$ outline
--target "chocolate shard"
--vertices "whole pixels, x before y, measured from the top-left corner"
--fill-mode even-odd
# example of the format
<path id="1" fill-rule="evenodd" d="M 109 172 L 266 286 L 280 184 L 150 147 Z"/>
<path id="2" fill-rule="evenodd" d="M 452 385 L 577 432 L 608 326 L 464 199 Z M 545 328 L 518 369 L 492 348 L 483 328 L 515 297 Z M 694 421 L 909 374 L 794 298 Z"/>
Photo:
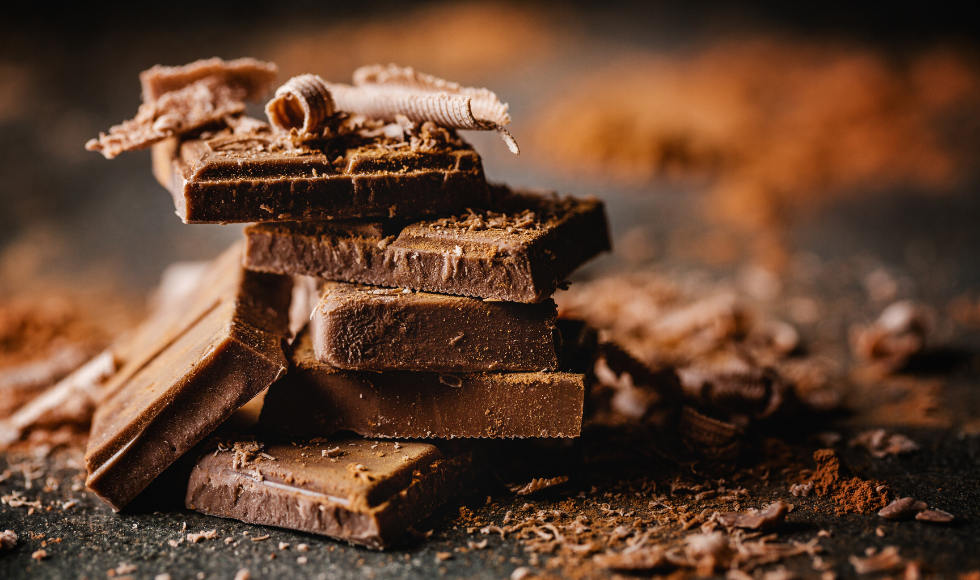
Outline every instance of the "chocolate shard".
<path id="1" fill-rule="evenodd" d="M 315 359 L 309 333 L 304 332 L 295 341 L 290 374 L 270 388 L 266 396 L 258 426 L 267 432 L 308 437 L 327 436 L 340 430 L 350 430 L 367 437 L 392 438 L 503 438 L 526 437 L 567 438 L 580 436 L 585 390 L 585 375 L 562 372 L 501 372 L 491 373 L 373 372 L 340 370 Z"/>
<path id="2" fill-rule="evenodd" d="M 460 141 L 448 141 L 436 147 L 424 149 L 382 147 L 380 137 L 368 138 L 362 133 L 350 133 L 319 141 L 305 141 L 299 144 L 283 143 L 265 123 L 246 118 L 236 126 L 182 142 L 163 142 L 154 147 L 154 175 L 172 193 L 178 214 L 185 223 L 231 223 L 369 218 L 414 217 L 451 213 L 486 204 L 489 195 L 479 155 Z"/>
<path id="3" fill-rule="evenodd" d="M 288 366 L 281 345 L 287 334 L 287 314 L 291 285 L 290 278 L 249 272 L 240 266 L 241 246 L 236 244 L 219 258 L 182 305 L 151 317 L 134 335 L 124 350 L 126 363 L 104 388 L 106 397 L 95 412 L 85 460 L 89 473 L 86 485 L 117 512 L 184 453 L 215 429 L 223 420 L 282 375 Z"/>
<path id="4" fill-rule="evenodd" d="M 310 325 L 315 355 L 318 360 L 341 369 L 382 371 L 403 370 L 438 372 L 525 371 L 556 370 L 558 362 L 555 346 L 555 321 L 558 309 L 552 300 L 536 304 L 522 304 L 429 293 L 414 293 L 409 290 L 389 289 L 335 282 L 325 282 L 320 288 L 320 299 L 311 316 Z"/>
<path id="5" fill-rule="evenodd" d="M 86 143 L 86 149 L 101 152 L 108 160 L 125 151 L 144 148 L 172 137 L 176 137 L 213 125 L 224 126 L 245 112 L 244 100 L 253 100 L 268 91 L 277 73 L 275 65 L 248 58 L 225 62 L 216 58 L 180 67 L 154 67 L 141 74 L 144 101 L 135 117 L 111 128 L 108 134 L 103 133 Z"/>
<path id="6" fill-rule="evenodd" d="M 206 78 L 213 78 L 218 80 L 224 85 L 238 88 L 241 100 L 256 101 L 269 92 L 278 73 L 278 69 L 275 64 L 261 61 L 249 57 L 225 61 L 217 57 L 209 59 L 204 59 L 182 66 L 168 66 L 156 65 L 140 74 L 143 102 L 153 102 L 167 93 L 179 90 L 193 83 Z"/>
<path id="7" fill-rule="evenodd" d="M 276 443 L 263 444 L 253 441 L 245 441 L 209 448 L 193 469 L 187 488 L 186 507 L 208 514 L 256 524 L 276 526 L 324 535 L 381 550 L 400 537 L 408 527 L 424 517 L 473 479 L 469 455 L 446 456 L 434 445 L 417 442 L 379 442 L 347 437 L 326 442 Z"/>
<path id="8" fill-rule="evenodd" d="M 526 303 L 547 300 L 572 271 L 596 255 L 611 248 L 603 202 L 593 198 L 580 199 L 539 194 L 497 186 L 493 188 L 492 210 L 472 211 L 449 218 L 411 223 L 377 222 L 258 224 L 247 227 L 246 267 L 265 272 L 308 275 L 333 280 Z"/>

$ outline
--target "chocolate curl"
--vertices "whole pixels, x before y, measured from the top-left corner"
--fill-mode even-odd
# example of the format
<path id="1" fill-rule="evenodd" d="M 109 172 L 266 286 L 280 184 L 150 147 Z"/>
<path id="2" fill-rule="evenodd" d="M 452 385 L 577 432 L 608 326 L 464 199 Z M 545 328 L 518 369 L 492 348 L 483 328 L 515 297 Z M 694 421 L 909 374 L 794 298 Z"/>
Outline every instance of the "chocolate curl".
<path id="1" fill-rule="evenodd" d="M 496 130 L 513 154 L 520 154 L 517 143 L 504 126 L 510 123 L 507 104 L 501 102 L 495 94 L 487 89 L 467 87 L 426 74 L 420 73 L 409 67 L 372 65 L 357 69 L 354 74 L 354 86 L 330 83 L 329 87 L 338 109 L 370 118 L 390 122 L 396 121 L 396 115 L 402 115 L 416 123 L 430 121 L 447 128 L 470 130 Z"/>
<path id="2" fill-rule="evenodd" d="M 276 91 L 275 98 L 266 105 L 266 113 L 270 122 L 276 129 L 287 132 L 295 128 L 301 135 L 317 136 L 322 130 L 330 116 L 334 114 L 336 110 L 329 86 L 321 77 L 311 74 L 305 74 L 290 79 Z"/>
<path id="3" fill-rule="evenodd" d="M 212 124 L 225 123 L 227 118 L 243 114 L 245 110 L 244 101 L 254 99 L 268 91 L 277 73 L 276 65 L 247 58 L 227 62 L 214 58 L 179 67 L 154 67 L 140 74 L 144 101 L 134 118 L 112 127 L 107 134 L 103 133 L 86 143 L 86 149 L 102 153 L 109 160 L 122 152 L 147 147 L 173 136 L 179 136 Z"/>

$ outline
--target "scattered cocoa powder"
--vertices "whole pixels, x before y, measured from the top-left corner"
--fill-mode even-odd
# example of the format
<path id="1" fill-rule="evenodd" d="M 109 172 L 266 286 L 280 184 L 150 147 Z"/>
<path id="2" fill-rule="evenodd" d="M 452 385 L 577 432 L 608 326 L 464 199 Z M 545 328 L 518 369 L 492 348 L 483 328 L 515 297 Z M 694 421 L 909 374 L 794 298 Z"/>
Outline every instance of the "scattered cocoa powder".
<path id="1" fill-rule="evenodd" d="M 830 495 L 837 504 L 837 513 L 868 513 L 882 509 L 888 504 L 888 491 L 884 483 L 876 480 L 864 480 L 851 474 L 848 468 L 841 460 L 836 451 L 829 449 L 822 449 L 813 453 L 817 468 L 810 481 L 816 494 L 821 496 Z"/>

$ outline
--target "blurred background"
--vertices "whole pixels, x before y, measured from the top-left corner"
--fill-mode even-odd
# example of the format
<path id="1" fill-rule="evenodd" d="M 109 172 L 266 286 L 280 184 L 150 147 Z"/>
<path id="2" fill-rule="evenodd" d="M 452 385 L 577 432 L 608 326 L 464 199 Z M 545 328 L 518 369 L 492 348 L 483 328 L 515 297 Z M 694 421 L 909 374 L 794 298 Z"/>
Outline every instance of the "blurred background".
<path id="1" fill-rule="evenodd" d="M 307 71 L 342 82 L 361 64 L 394 62 L 468 85 L 489 87 L 511 106 L 512 130 L 523 151 L 514 157 L 493 134 L 466 134 L 484 158 L 486 173 L 493 180 L 601 197 L 607 201 L 616 250 L 577 274 L 580 281 L 622 271 L 649 270 L 689 285 L 727 286 L 796 324 L 810 337 L 839 342 L 849 322 L 874 316 L 889 302 L 905 297 L 927 301 L 966 326 L 980 324 L 978 153 L 980 149 L 980 33 L 965 8 L 944 4 L 853 7 L 850 3 L 696 2 L 680 7 L 668 2 L 298 2 L 243 2 L 78 6 L 60 10 L 4 6 L 0 15 L 0 297 L 66 295 L 107 308 L 129 304 L 138 310 L 163 269 L 172 261 L 210 258 L 240 236 L 241 226 L 182 225 L 169 195 L 151 176 L 149 151 L 127 153 L 110 162 L 82 147 L 88 139 L 135 114 L 140 101 L 138 73 L 154 64 L 179 65 L 201 58 L 252 56 L 279 64 L 282 81 Z"/>

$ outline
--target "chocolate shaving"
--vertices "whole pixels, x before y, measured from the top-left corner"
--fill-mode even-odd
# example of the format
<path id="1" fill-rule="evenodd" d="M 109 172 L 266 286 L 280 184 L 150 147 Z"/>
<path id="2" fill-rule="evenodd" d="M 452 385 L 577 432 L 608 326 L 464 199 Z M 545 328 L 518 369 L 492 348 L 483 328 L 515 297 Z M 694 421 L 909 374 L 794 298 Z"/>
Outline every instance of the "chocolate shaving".
<path id="1" fill-rule="evenodd" d="M 903 519 L 910 518 L 928 507 L 926 503 L 910 497 L 898 499 L 892 502 L 878 512 L 878 516 L 888 519 Z"/>
<path id="2" fill-rule="evenodd" d="M 850 441 L 849 445 L 853 447 L 863 447 L 875 457 L 880 459 L 892 455 L 898 455 L 915 451 L 919 449 L 919 445 L 904 435 L 895 433 L 890 434 L 883 428 L 861 432 Z"/>
<path id="3" fill-rule="evenodd" d="M 898 547 L 892 546 L 888 546 L 879 553 L 866 557 L 850 556 L 849 560 L 858 574 L 867 574 L 887 571 L 899 567 L 902 563 L 902 559 L 899 555 Z"/>
<path id="4" fill-rule="evenodd" d="M 212 125 L 229 125 L 228 119 L 241 115 L 245 110 L 244 101 L 264 92 L 276 74 L 275 66 L 250 59 L 227 62 L 213 59 L 209 61 L 199 61 L 183 67 L 152 69 L 144 73 L 143 81 L 145 102 L 140 106 L 135 118 L 110 128 L 108 135 L 104 133 L 86 143 L 86 149 L 100 152 L 110 160 L 123 151 L 145 148 L 172 136 L 179 136 Z"/>
<path id="5" fill-rule="evenodd" d="M 852 347 L 855 355 L 885 371 L 895 371 L 905 366 L 910 357 L 922 351 L 926 343 L 926 339 L 934 324 L 934 315 L 928 307 L 909 301 L 899 301 L 888 306 L 873 324 L 865 328 L 852 329 Z"/>
<path id="6" fill-rule="evenodd" d="M 100 385 L 116 371 L 116 365 L 112 352 L 108 350 L 95 357 L 21 408 L 10 417 L 0 421 L 0 450 L 21 438 L 25 431 L 40 425 L 74 423 L 83 424 L 89 422 L 95 404 L 101 399 Z"/>
<path id="7" fill-rule="evenodd" d="M 926 509 L 916 514 L 915 519 L 919 521 L 923 521 L 933 523 L 949 523 L 954 520 L 954 516 L 947 512 L 935 509 Z"/>
<path id="8" fill-rule="evenodd" d="M 278 73 L 278 69 L 275 64 L 259 61 L 253 58 L 243 58 L 227 61 L 215 57 L 176 67 L 156 65 L 140 74 L 143 101 L 146 103 L 158 100 L 166 93 L 179 90 L 197 81 L 207 78 L 217 78 L 225 85 L 238 87 L 242 92 L 244 100 L 256 101 L 269 91 Z"/>
<path id="9" fill-rule="evenodd" d="M 619 570 L 649 570 L 670 565 L 663 548 L 655 545 L 632 550 L 628 549 L 618 553 L 612 553 L 600 554 L 593 557 L 593 561 L 597 566 Z"/>
<path id="10" fill-rule="evenodd" d="M 527 495 L 552 487 L 565 483 L 570 480 L 568 476 L 558 476 L 553 478 L 535 478 L 530 482 L 523 485 L 517 484 L 508 486 L 509 490 L 517 495 Z"/>
<path id="11" fill-rule="evenodd" d="M 266 113 L 272 126 L 281 131 L 288 132 L 295 129 L 302 136 L 317 137 L 322 131 L 327 121 L 335 112 L 335 106 L 327 83 L 317 75 L 306 74 L 292 78 L 276 90 L 275 98 L 266 105 Z"/>
<path id="12" fill-rule="evenodd" d="M 723 525 L 729 528 L 737 528 L 757 530 L 766 530 L 780 525 L 785 519 L 786 514 L 795 506 L 786 502 L 776 501 L 763 510 L 751 509 L 743 513 L 729 513 L 719 514 L 717 520 Z"/>
<path id="13" fill-rule="evenodd" d="M 328 85 L 338 109 L 372 119 L 395 122 L 400 115 L 415 123 L 430 121 L 447 128 L 471 130 L 495 130 L 501 135 L 511 152 L 519 154 L 517 143 L 504 128 L 510 121 L 507 104 L 501 103 L 496 95 L 487 89 L 467 87 L 416 71 L 410 67 L 372 65 L 358 68 L 354 74 L 354 86 L 332 83 Z"/>
<path id="14" fill-rule="evenodd" d="M 12 530 L 7 529 L 3 531 L 0 535 L 0 550 L 12 549 L 16 545 L 18 538 L 17 534 Z"/>

